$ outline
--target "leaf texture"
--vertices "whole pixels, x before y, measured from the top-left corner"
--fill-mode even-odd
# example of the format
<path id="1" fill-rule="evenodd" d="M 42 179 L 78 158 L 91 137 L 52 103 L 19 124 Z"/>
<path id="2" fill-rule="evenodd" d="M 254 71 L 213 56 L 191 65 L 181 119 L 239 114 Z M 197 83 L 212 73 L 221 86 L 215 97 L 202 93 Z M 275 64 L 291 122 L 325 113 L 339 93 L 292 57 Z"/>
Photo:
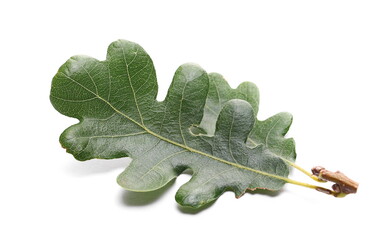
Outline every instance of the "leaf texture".
<path id="1" fill-rule="evenodd" d="M 221 75 L 213 73 L 207 74 L 200 66 L 192 64 L 184 64 L 177 69 L 165 100 L 161 102 L 156 100 L 158 88 L 153 62 L 144 49 L 137 44 L 123 40 L 119 40 L 109 45 L 106 61 L 101 61 L 85 56 L 74 56 L 62 65 L 53 79 L 50 97 L 52 103 L 56 110 L 65 115 L 79 119 L 79 123 L 69 127 L 60 136 L 61 145 L 78 160 L 87 160 L 95 158 L 108 159 L 130 156 L 133 160 L 116 181 L 124 188 L 133 191 L 152 191 L 162 187 L 187 169 L 192 170 L 192 178 L 179 189 L 175 197 L 179 204 L 197 208 L 215 200 L 224 192 L 228 190 L 233 191 L 238 197 L 244 194 L 247 189 L 262 189 L 279 190 L 284 184 L 290 168 L 284 158 L 294 162 L 296 156 L 294 140 L 283 138 L 292 122 L 291 114 L 280 113 L 264 121 L 257 120 L 259 94 L 255 85 L 249 82 L 243 83 L 236 89 L 231 89 Z"/>

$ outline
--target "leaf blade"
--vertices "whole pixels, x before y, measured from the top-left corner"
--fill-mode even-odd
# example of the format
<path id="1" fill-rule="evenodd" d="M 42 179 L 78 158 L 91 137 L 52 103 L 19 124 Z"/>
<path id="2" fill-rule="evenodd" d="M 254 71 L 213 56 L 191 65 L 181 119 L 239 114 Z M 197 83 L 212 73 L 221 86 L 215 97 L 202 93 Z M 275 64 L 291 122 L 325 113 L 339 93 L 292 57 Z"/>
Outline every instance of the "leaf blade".
<path id="1" fill-rule="evenodd" d="M 156 102 L 157 87 L 154 68 L 151 59 L 143 49 L 135 43 L 120 40 L 109 45 L 106 61 L 100 61 L 87 57 L 73 57 L 62 66 L 53 80 L 51 91 L 51 102 L 58 111 L 67 116 L 78 118 L 80 122 L 64 131 L 60 139 L 61 144 L 77 159 L 84 160 L 95 158 L 111 159 L 118 157 L 129 156 L 134 159 L 117 180 L 122 187 L 135 191 L 152 191 L 163 186 L 187 169 L 191 169 L 193 173 L 191 180 L 179 188 L 175 198 L 180 204 L 195 207 L 199 207 L 218 198 L 226 190 L 234 191 L 237 197 L 243 195 L 247 189 L 261 188 L 279 190 L 285 182 L 289 172 L 286 164 L 269 144 L 259 144 L 252 148 L 247 143 L 251 137 L 259 143 L 264 136 L 274 142 L 282 143 L 285 132 L 273 127 L 268 131 L 264 130 L 265 135 L 255 135 L 262 129 L 258 125 L 271 126 L 269 121 L 261 122 L 256 120 L 259 96 L 257 88 L 252 83 L 243 83 L 236 89 L 231 89 L 220 75 L 208 74 L 199 66 L 191 64 L 182 65 L 177 70 L 164 102 Z M 201 126 L 208 134 L 194 134 L 191 129 L 195 126 Z M 289 151 L 295 146 L 290 144 L 286 147 Z M 221 88 L 212 83 L 222 83 Z M 279 126 L 289 125 L 285 122 Z M 241 98 L 248 101 L 234 99 Z M 212 113 L 207 112 L 212 108 Z"/>

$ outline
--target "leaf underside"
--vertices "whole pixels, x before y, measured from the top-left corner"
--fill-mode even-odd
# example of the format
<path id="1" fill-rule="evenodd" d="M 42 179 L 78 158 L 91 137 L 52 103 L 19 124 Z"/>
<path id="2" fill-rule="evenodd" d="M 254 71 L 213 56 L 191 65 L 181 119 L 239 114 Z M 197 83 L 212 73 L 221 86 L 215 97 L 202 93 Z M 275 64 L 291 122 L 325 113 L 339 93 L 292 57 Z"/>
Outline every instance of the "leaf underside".
<path id="1" fill-rule="evenodd" d="M 296 160 L 294 140 L 283 138 L 292 122 L 292 116 L 287 113 L 280 113 L 264 121 L 256 120 L 259 101 L 258 89 L 253 83 L 244 82 L 236 89 L 231 89 L 221 75 L 214 73 L 207 74 L 200 66 L 193 64 L 184 64 L 177 69 L 165 100 L 161 102 L 156 100 L 158 89 L 155 70 L 151 58 L 138 44 L 123 40 L 119 40 L 109 45 L 106 61 L 102 61 L 86 56 L 74 56 L 61 66 L 53 79 L 50 97 L 51 102 L 57 111 L 67 116 L 79 119 L 79 123 L 69 127 L 60 136 L 61 145 L 78 160 L 101 159 L 111 159 L 129 156 L 133 159 L 129 166 L 119 175 L 117 181 L 123 188 L 133 191 L 152 191 L 162 187 L 187 169 L 192 171 L 192 178 L 179 188 L 175 198 L 179 204 L 197 208 L 217 199 L 223 192 L 229 190 L 240 196 L 248 189 L 260 189 L 279 190 L 285 182 L 281 177 L 288 177 L 289 167 L 283 159 Z"/>

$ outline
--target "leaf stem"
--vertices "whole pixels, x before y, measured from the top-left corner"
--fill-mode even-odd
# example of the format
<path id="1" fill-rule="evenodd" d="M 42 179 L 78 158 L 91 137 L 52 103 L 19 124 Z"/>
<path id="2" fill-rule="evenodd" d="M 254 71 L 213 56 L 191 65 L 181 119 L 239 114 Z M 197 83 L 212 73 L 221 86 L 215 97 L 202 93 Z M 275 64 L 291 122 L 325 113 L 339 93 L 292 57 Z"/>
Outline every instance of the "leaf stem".
<path id="1" fill-rule="evenodd" d="M 322 187 L 315 185 L 302 182 L 294 180 L 287 178 L 286 181 L 288 183 L 296 185 L 313 189 L 318 191 L 321 192 L 331 195 L 337 196 L 338 194 L 338 193 L 332 190 Z"/>
<path id="2" fill-rule="evenodd" d="M 312 179 L 318 182 L 326 182 L 306 170 L 293 162 L 287 159 L 280 157 L 281 159 L 291 166 L 300 171 Z"/>

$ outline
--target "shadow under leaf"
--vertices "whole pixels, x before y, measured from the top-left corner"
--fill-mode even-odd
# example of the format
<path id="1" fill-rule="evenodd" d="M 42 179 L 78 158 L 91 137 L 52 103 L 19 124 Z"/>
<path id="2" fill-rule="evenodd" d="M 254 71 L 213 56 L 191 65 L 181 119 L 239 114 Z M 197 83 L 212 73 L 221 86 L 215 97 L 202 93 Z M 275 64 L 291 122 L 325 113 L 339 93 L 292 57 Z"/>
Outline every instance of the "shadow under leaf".
<path id="1" fill-rule="evenodd" d="M 257 189 L 255 190 L 247 190 L 246 193 L 254 195 L 262 195 L 271 197 L 275 197 L 281 194 L 284 190 L 282 189 L 277 191 L 273 191 L 264 189 Z"/>
<path id="2" fill-rule="evenodd" d="M 130 163 L 132 158 L 126 157 L 123 158 L 115 159 L 96 159 L 85 161 L 74 161 L 70 163 L 67 169 L 67 170 L 71 175 L 76 176 L 83 176 L 87 175 L 103 173 L 111 171 L 118 169 L 123 169 L 127 167 Z"/>
<path id="3" fill-rule="evenodd" d="M 190 214 L 194 215 L 199 213 L 213 206 L 217 200 L 216 198 L 216 200 L 209 203 L 200 208 L 196 208 L 186 207 L 179 205 L 178 204 L 178 209 L 183 213 Z M 257 189 L 255 190 L 247 190 L 246 192 L 247 194 L 258 195 L 262 195 L 270 197 L 275 197 L 279 195 L 283 190 L 284 189 L 282 189 L 278 191 L 274 191 L 262 189 Z"/>
<path id="4" fill-rule="evenodd" d="M 136 192 L 125 190 L 122 191 L 122 203 L 127 206 L 142 206 L 149 205 L 155 202 L 160 200 L 162 195 L 169 190 L 175 181 L 174 179 L 167 184 L 163 187 L 157 190 L 148 192 Z"/>
<path id="5" fill-rule="evenodd" d="M 183 213 L 188 214 L 194 215 L 199 213 L 207 209 L 213 205 L 217 201 L 213 201 L 207 204 L 202 207 L 198 208 L 195 208 L 187 207 L 179 205 L 177 207 L 179 211 Z"/>

